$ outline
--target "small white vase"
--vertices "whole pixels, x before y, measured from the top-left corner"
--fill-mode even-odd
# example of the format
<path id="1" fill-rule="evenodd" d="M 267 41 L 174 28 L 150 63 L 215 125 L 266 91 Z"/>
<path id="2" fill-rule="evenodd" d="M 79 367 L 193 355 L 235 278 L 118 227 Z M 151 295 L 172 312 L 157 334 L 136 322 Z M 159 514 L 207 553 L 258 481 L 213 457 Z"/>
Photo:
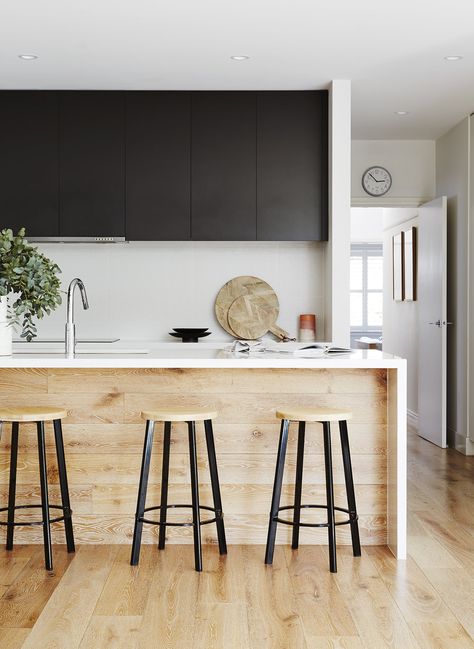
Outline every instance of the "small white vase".
<path id="1" fill-rule="evenodd" d="M 0 300 L 0 356 L 5 356 L 12 355 L 12 326 L 9 325 L 7 318 L 7 297 L 1 297 Z"/>

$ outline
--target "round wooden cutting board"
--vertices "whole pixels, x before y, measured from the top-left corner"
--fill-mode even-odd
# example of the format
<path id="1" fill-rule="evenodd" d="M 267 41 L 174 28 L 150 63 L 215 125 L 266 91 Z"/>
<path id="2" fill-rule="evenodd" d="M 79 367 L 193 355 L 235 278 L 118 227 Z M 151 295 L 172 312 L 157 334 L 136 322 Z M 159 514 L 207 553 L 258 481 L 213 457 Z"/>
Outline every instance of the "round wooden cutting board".
<path id="1" fill-rule="evenodd" d="M 226 283 L 218 293 L 215 304 L 216 317 L 223 328 L 232 335 L 239 338 L 252 339 L 259 338 L 270 330 L 278 337 L 282 339 L 288 338 L 288 333 L 275 325 L 276 320 L 279 314 L 279 303 L 275 292 L 267 282 L 255 276 L 239 276 Z"/>
<path id="2" fill-rule="evenodd" d="M 269 302 L 256 296 L 250 295 L 237 297 L 228 309 L 228 322 L 230 327 L 239 338 L 250 340 L 258 339 L 265 334 L 274 323 L 278 316 L 279 310 Z"/>

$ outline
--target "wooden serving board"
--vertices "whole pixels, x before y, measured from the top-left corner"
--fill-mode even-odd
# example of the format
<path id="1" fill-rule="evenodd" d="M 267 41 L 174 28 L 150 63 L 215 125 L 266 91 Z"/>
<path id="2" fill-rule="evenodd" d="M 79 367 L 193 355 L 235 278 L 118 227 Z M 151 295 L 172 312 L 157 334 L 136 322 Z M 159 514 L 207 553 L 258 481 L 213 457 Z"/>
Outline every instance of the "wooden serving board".
<path id="1" fill-rule="evenodd" d="M 287 338 L 289 334 L 274 324 L 279 314 L 279 303 L 275 292 L 267 282 L 255 276 L 239 276 L 226 283 L 218 293 L 215 304 L 216 317 L 223 328 L 230 334 L 239 338 L 252 339 L 258 338 L 270 330 L 278 337 L 282 339 Z"/>

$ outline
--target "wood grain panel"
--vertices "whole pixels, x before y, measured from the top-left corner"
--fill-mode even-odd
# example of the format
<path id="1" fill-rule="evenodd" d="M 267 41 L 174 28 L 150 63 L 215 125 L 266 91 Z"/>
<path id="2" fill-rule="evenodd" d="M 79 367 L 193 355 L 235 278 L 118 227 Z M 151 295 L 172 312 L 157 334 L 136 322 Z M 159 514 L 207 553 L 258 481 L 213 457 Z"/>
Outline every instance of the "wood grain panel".
<path id="1" fill-rule="evenodd" d="M 244 369 L 240 370 L 146 369 L 19 369 L 0 371 L 0 407 L 14 404 L 63 407 L 69 411 L 63 423 L 70 491 L 77 541 L 87 543 L 129 543 L 133 522 L 145 424 L 139 417 L 140 410 L 163 405 L 193 405 L 218 407 L 219 415 L 214 424 L 216 444 L 229 543 L 265 543 L 279 431 L 275 409 L 287 406 L 321 405 L 354 409 L 354 418 L 349 424 L 356 489 L 363 526 L 362 535 L 365 543 L 385 543 L 386 493 L 386 370 L 292 370 Z M 20 450 L 18 462 L 18 503 L 39 501 L 39 482 L 35 425 L 25 424 L 20 427 Z M 304 479 L 305 502 L 324 502 L 324 467 L 321 425 L 307 425 Z M 189 466 L 187 433 L 185 424 L 176 424 L 172 433 L 170 498 L 189 502 Z M 156 425 L 148 503 L 157 504 L 159 491 L 163 427 Z M 293 495 L 297 426 L 291 425 L 282 504 L 290 504 Z M 6 504 L 9 462 L 10 427 L 5 424 L 0 446 L 0 502 Z M 52 426 L 46 425 L 48 472 L 52 502 L 58 500 L 58 479 Z M 198 452 L 202 501 L 211 501 L 205 444 L 202 425 L 198 425 Z M 344 507 L 343 475 L 337 427 L 333 427 L 336 497 Z M 26 542 L 42 542 L 41 529 L 17 528 L 16 540 Z M 324 530 L 304 530 L 302 542 L 327 544 Z M 190 541 L 190 531 L 172 527 L 169 531 L 170 539 Z M 57 543 L 64 543 L 64 532 L 60 523 L 52 533 Z M 150 542 L 156 537 L 156 529 L 145 528 L 143 541 Z M 290 531 L 284 527 L 279 533 L 278 541 L 287 543 Z M 214 543 L 214 529 L 203 528 L 207 539 Z M 342 544 L 348 540 L 348 530 L 339 527 Z M 37 512 L 21 512 L 23 520 L 30 520 Z"/>
<path id="2" fill-rule="evenodd" d="M 67 454 L 82 454 L 86 452 L 101 453 L 141 454 L 143 446 L 144 422 L 132 424 L 116 424 L 112 423 L 94 424 L 70 424 L 67 420 L 63 424 L 65 445 Z M 260 424 L 226 424 L 217 419 L 214 423 L 214 434 L 217 455 L 239 453 L 243 450 L 247 453 L 273 453 L 278 439 L 279 431 L 279 422 L 275 419 L 274 423 Z M 352 455 L 363 454 L 386 455 L 386 426 L 378 423 L 355 423 L 351 420 L 349 427 Z M 307 424 L 305 447 L 305 455 L 323 454 L 322 428 L 320 424 Z M 187 427 L 184 423 L 173 424 L 171 440 L 172 453 L 188 453 Z M 36 426 L 24 423 L 20 428 L 19 446 L 21 452 L 28 450 L 36 453 L 37 445 Z M 288 452 L 296 452 L 297 436 L 297 424 L 290 424 Z M 155 426 L 154 452 L 160 452 L 162 448 L 163 430 L 162 423 Z M 10 449 L 10 426 L 5 424 L 3 437 L 0 441 L 0 451 Z M 197 439 L 198 452 L 206 453 L 202 424 L 197 423 L 198 434 Z M 46 436 L 46 447 L 49 452 L 55 453 L 53 432 L 48 428 Z M 337 427 L 333 426 L 333 448 L 336 453 L 341 452 Z"/>
<path id="3" fill-rule="evenodd" d="M 134 515 L 85 515 L 79 514 L 74 517 L 74 529 L 76 542 L 82 544 L 124 544 L 131 545 L 134 519 Z M 232 543 L 247 544 L 251 537 L 256 544 L 266 544 L 268 514 L 234 514 L 228 513 L 225 517 L 226 534 Z M 384 514 L 360 515 L 359 527 L 363 545 L 382 545 L 386 543 L 386 518 Z M 323 529 L 314 529 L 302 528 L 300 534 L 300 544 L 327 544 L 327 531 Z M 42 532 L 40 528 L 19 528 L 15 538 L 20 543 L 42 543 Z M 170 527 L 167 531 L 167 538 L 170 542 L 192 544 L 192 530 L 188 528 Z M 143 543 L 157 543 L 158 537 L 157 526 L 145 525 L 143 529 Z M 203 543 L 217 544 L 217 538 L 214 525 L 205 525 L 202 529 Z M 291 526 L 279 525 L 276 542 L 286 544 L 291 541 Z M 349 526 L 340 526 L 337 530 L 337 542 L 344 546 L 351 543 Z M 53 542 L 62 546 L 65 542 L 64 527 L 54 523 Z M 183 509 L 180 520 L 190 520 L 187 511 Z M 0 540 L 4 540 L 4 532 L 0 529 Z"/>
<path id="4" fill-rule="evenodd" d="M 162 369 L 158 368 L 96 369 L 67 369 L 60 368 L 48 370 L 48 393 L 90 393 L 92 384 L 99 393 L 180 394 L 202 393 L 207 394 L 247 394 L 280 392 L 294 394 L 369 394 L 386 392 L 386 369 L 358 369 L 350 370 L 350 374 L 344 371 L 325 368 L 319 369 L 251 369 L 251 379 L 247 369 L 214 369 L 210 371 L 199 369 Z"/>
<path id="5" fill-rule="evenodd" d="M 30 394 L 47 393 L 48 389 L 48 370 L 44 368 L 6 368 L 1 370 L 0 375 L 0 395 L 8 393 L 11 398 L 16 398 L 17 393 L 25 391 Z M 14 397 L 11 396 L 13 393 Z"/>
<path id="6" fill-rule="evenodd" d="M 354 421 L 364 423 L 385 423 L 386 417 L 386 401 L 383 395 L 362 395 L 346 394 L 342 397 L 336 394 L 327 394 L 319 396 L 316 401 L 313 394 L 288 394 L 284 393 L 258 394 L 247 394 L 245 399 L 231 398 L 227 394 L 200 395 L 195 393 L 191 395 L 160 394 L 152 395 L 147 394 L 125 393 L 125 409 L 124 418 L 127 423 L 135 423 L 140 421 L 140 411 L 157 407 L 187 406 L 217 409 L 219 413 L 217 421 L 225 423 L 273 423 L 275 419 L 275 412 L 277 408 L 297 406 L 310 406 L 316 403 L 321 406 L 334 407 L 340 407 L 343 400 L 344 407 L 353 410 Z"/>
<path id="7" fill-rule="evenodd" d="M 221 491 L 225 512 L 256 514 L 268 514 L 272 493 L 272 486 L 267 484 L 229 484 L 221 483 Z M 126 514 L 133 515 L 135 510 L 137 493 L 130 485 L 105 484 L 94 486 L 92 496 L 92 513 L 97 514 Z M 359 484 L 356 488 L 357 504 L 359 513 L 364 514 L 376 513 L 383 514 L 386 510 L 386 485 L 367 485 Z M 303 493 L 303 502 L 312 503 L 325 503 L 325 486 L 309 484 L 305 481 Z M 188 502 L 190 495 L 190 486 L 186 484 L 175 484 L 169 484 L 169 502 Z M 294 493 L 294 484 L 283 485 L 281 501 L 282 506 L 292 504 Z M 159 502 L 160 494 L 160 484 L 151 484 L 148 491 L 147 502 L 150 506 Z M 335 485 L 334 489 L 336 504 L 345 507 L 346 503 L 345 485 Z M 200 499 L 202 504 L 212 504 L 212 496 L 210 486 L 203 483 L 200 488 Z M 76 506 L 75 511 L 80 512 Z"/>

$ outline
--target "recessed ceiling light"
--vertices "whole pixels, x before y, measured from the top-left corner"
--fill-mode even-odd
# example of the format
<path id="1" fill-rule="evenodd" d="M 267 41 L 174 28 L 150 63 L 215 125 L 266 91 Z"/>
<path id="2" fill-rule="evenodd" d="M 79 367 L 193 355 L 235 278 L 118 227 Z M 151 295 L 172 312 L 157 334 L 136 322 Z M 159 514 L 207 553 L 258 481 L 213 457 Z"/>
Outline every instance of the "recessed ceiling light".
<path id="1" fill-rule="evenodd" d="M 244 55 L 235 55 L 230 57 L 232 60 L 239 61 L 247 60 L 251 57 Z"/>
<path id="2" fill-rule="evenodd" d="M 446 56 L 443 58 L 447 61 L 458 61 L 464 58 L 462 57 L 464 56 L 456 55 L 448 55 L 450 56 Z"/>
<path id="3" fill-rule="evenodd" d="M 23 60 L 33 60 L 38 59 L 38 56 L 33 54 L 22 54 L 18 55 L 18 57 Z"/>
<path id="4" fill-rule="evenodd" d="M 401 116 L 405 116 L 409 114 L 409 111 L 401 110 L 399 111 L 395 111 L 395 114 Z"/>

